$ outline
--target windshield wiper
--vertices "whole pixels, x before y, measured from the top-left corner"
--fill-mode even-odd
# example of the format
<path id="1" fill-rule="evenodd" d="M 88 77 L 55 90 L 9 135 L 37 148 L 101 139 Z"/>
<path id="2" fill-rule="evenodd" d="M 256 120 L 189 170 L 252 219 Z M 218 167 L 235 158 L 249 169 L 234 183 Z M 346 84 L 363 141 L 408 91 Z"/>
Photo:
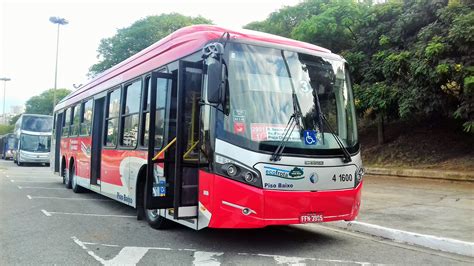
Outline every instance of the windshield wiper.
<path id="1" fill-rule="evenodd" d="M 334 138 L 340 149 L 343 153 L 344 157 L 343 160 L 344 164 L 352 161 L 351 156 L 347 149 L 344 145 L 339 137 L 332 128 L 322 111 L 317 91 L 313 88 L 313 99 L 315 106 L 315 111 L 317 112 L 316 116 L 318 117 L 317 125 L 318 123 L 319 130 L 321 134 L 323 139 L 323 144 L 324 142 L 324 133 L 323 128 L 325 122 L 327 126 L 327 127 Z"/>
<path id="2" fill-rule="evenodd" d="M 276 149 L 272 154 L 270 161 L 277 161 L 281 160 L 281 156 L 286 145 L 293 132 L 294 128 L 297 126 L 300 131 L 300 137 L 302 128 L 300 122 L 302 115 L 301 109 L 297 95 L 294 86 L 289 67 L 286 58 L 285 58 L 283 50 L 281 50 L 281 54 L 288 74 L 292 90 L 292 95 L 293 113 L 290 118 L 285 128 L 283 137 Z"/>

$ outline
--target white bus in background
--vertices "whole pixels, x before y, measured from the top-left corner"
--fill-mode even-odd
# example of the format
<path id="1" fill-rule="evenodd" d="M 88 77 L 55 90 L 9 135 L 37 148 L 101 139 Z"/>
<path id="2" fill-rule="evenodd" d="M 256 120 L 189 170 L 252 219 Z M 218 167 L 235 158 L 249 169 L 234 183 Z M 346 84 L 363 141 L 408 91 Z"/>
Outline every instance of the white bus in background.
<path id="1" fill-rule="evenodd" d="M 52 120 L 52 116 L 33 114 L 24 114 L 16 121 L 14 132 L 17 143 L 17 147 L 13 155 L 14 162 L 20 166 L 26 163 L 40 163 L 49 165 L 50 159 L 51 138 L 53 121 Z"/>

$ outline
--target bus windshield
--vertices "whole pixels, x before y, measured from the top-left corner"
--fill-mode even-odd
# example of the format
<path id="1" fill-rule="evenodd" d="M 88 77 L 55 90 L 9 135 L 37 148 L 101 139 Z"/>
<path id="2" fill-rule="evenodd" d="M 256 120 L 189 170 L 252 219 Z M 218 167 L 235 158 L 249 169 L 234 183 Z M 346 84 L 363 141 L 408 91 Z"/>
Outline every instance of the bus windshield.
<path id="1" fill-rule="evenodd" d="M 229 106 L 229 115 L 221 115 L 223 123 L 217 123 L 217 129 L 218 137 L 231 143 L 253 150 L 261 150 L 273 152 L 283 137 L 286 125 L 294 113 L 294 103 L 292 95 L 294 89 L 301 112 L 301 128 L 293 130 L 287 139 L 284 153 L 309 154 L 340 154 L 340 148 L 329 130 L 318 121 L 318 112 L 319 108 L 344 145 L 349 151 L 354 152 L 358 143 L 354 103 L 350 81 L 344 62 L 340 60 L 328 59 L 322 57 L 290 51 L 236 43 L 228 43 L 225 60 L 228 70 Z M 316 92 L 321 106 L 317 108 Z"/>
<path id="2" fill-rule="evenodd" d="M 22 134 L 21 133 L 20 145 L 20 149 L 25 151 L 34 152 L 49 152 L 50 150 L 51 140 L 51 136 L 36 135 Z"/>
<path id="3" fill-rule="evenodd" d="M 30 116 L 24 116 L 23 119 L 21 127 L 22 130 L 30 131 L 35 132 L 48 132 L 52 131 L 52 118 L 50 117 Z"/>

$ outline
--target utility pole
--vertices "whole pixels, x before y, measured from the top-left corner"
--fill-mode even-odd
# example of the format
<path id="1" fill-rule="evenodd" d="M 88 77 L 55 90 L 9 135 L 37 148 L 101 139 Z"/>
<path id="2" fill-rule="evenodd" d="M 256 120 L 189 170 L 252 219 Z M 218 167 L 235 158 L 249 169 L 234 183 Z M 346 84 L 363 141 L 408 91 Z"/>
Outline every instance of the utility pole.
<path id="1" fill-rule="evenodd" d="M 68 21 L 66 19 L 58 17 L 50 17 L 50 22 L 54 23 L 52 24 L 57 24 L 57 40 L 56 53 L 55 72 L 54 86 L 53 95 L 53 111 L 56 104 L 56 98 L 57 82 L 58 62 L 59 41 L 60 26 L 63 25 L 67 25 L 68 23 Z"/>

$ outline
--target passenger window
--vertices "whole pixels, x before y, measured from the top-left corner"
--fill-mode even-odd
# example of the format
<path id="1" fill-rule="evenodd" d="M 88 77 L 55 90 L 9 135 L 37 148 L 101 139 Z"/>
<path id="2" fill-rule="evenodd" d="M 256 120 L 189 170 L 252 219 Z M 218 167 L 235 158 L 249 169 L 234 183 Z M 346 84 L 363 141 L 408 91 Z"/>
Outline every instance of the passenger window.
<path id="1" fill-rule="evenodd" d="M 125 95 L 125 102 L 124 107 L 122 111 L 122 134 L 120 144 L 123 146 L 132 147 L 136 147 L 138 139 L 139 120 L 139 116 L 141 93 L 141 80 L 138 80 L 127 86 L 126 86 L 124 91 Z"/>
<path id="2" fill-rule="evenodd" d="M 91 134 L 92 117 L 93 111 L 93 101 L 92 99 L 84 103 L 82 103 L 82 113 L 81 121 L 80 134 L 86 136 L 90 136 Z"/>
<path id="3" fill-rule="evenodd" d="M 80 118 L 81 116 L 80 105 L 77 105 L 72 108 L 73 115 L 73 119 L 72 122 L 70 135 L 73 136 L 77 136 L 79 132 Z"/>
<path id="4" fill-rule="evenodd" d="M 72 109 L 68 108 L 65 113 L 65 117 L 63 121 L 64 121 L 63 125 L 62 134 L 63 137 L 68 137 L 69 135 L 69 129 L 71 118 L 71 110 Z"/>
<path id="5" fill-rule="evenodd" d="M 117 88 L 116 90 L 108 94 L 108 106 L 106 116 L 106 127 L 105 131 L 106 133 L 105 146 L 110 147 L 115 147 L 117 143 L 118 131 L 119 112 L 120 108 L 120 98 L 121 90 Z"/>

